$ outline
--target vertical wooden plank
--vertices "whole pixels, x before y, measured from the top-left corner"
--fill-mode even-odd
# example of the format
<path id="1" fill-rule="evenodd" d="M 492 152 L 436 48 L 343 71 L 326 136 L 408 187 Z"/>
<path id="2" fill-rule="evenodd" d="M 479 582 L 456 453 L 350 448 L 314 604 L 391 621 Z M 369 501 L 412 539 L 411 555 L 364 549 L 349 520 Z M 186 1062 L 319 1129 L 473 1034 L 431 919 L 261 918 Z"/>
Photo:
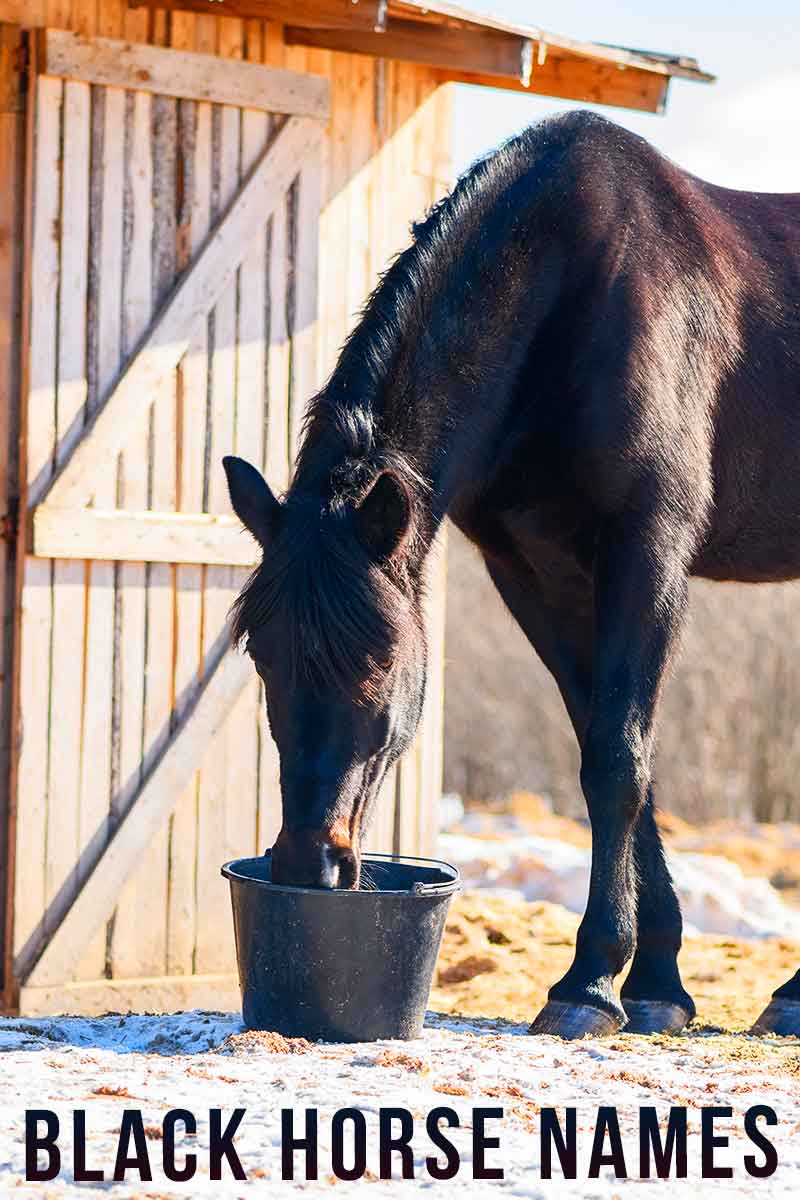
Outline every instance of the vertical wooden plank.
<path id="1" fill-rule="evenodd" d="M 146 617 L 143 767 L 147 771 L 149 761 L 160 752 L 169 735 L 173 695 L 173 566 L 157 562 L 146 565 Z M 152 307 L 156 312 L 174 283 L 176 244 L 176 101 L 164 96 L 154 96 L 152 108 L 151 147 L 153 168 Z M 137 873 L 138 959 L 137 974 L 160 975 L 166 971 L 167 930 L 164 918 L 168 893 L 168 829 L 164 825 L 155 836 Z M 154 397 L 150 415 L 148 455 L 149 465 L 147 507 L 166 512 L 175 509 L 176 375 L 172 372 Z"/>
<path id="2" fill-rule="evenodd" d="M 113 568 L 107 563 L 84 563 L 84 657 L 79 760 L 78 841 L 77 886 L 81 885 L 87 874 L 87 859 L 106 839 L 109 804 L 111 729 L 111 688 L 113 649 Z M 96 284 L 99 264 L 96 250 L 102 238 L 98 208 L 102 205 L 103 153 L 104 138 L 101 123 L 105 114 L 105 95 L 101 89 L 91 88 L 89 231 L 88 240 L 89 257 L 87 311 L 87 413 L 94 410 L 99 400 L 98 291 Z M 101 978 L 105 967 L 105 930 L 101 930 L 92 940 L 75 971 L 75 978 Z M 82 37 L 97 34 L 97 6 L 94 0 L 72 0 L 71 28 Z M 119 327 L 119 291 L 109 304 L 104 296 L 105 351 L 114 326 Z M 110 469 L 99 478 L 95 502 L 114 504 L 114 477 Z M 109 274 L 120 267 L 112 254 Z M 115 371 L 118 361 L 118 345 L 115 363 L 107 369 Z"/>
<path id="3" fill-rule="evenodd" d="M 290 446 L 292 458 L 296 457 L 302 433 L 303 418 L 309 400 L 317 388 L 317 336 L 319 220 L 322 190 L 322 158 L 318 153 L 312 160 L 304 165 L 297 180 L 296 189 L 294 275 L 292 329 L 290 401 Z"/>
<path id="4" fill-rule="evenodd" d="M 414 744 L 397 764 L 397 784 L 395 796 L 396 807 L 392 841 L 395 853 L 414 855 L 418 851 L 419 843 L 418 789 L 419 779 L 418 746 Z"/>
<path id="5" fill-rule="evenodd" d="M 289 453 L 289 338 L 287 324 L 287 281 L 289 260 L 287 206 L 283 203 L 275 211 L 269 225 L 267 274 L 268 282 L 268 318 L 267 399 L 268 417 L 265 454 L 266 476 L 272 488 L 279 494 L 287 488 L 290 470 Z"/>
<path id="6" fill-rule="evenodd" d="M 231 917 L 224 883 L 218 872 L 227 848 L 227 808 L 232 802 L 226 790 L 230 753 L 237 750 L 229 742 L 226 728 L 220 733 L 204 758 L 201 770 L 198 813 L 198 879 L 203 882 L 197 896 L 197 936 L 195 952 L 195 970 L 202 974 L 231 968 Z M 217 302 L 211 319 L 209 432 L 206 487 L 209 513 L 231 512 L 220 463 L 222 456 L 234 448 L 236 393 L 236 334 L 239 273 Z M 235 193 L 239 175 L 240 110 L 221 105 L 215 109 L 213 131 L 212 204 L 214 214 L 222 211 Z M 233 571 L 227 567 L 207 567 L 205 577 L 205 645 L 208 649 L 223 627 L 235 593 Z"/>
<path id="7" fill-rule="evenodd" d="M 92 135 L 90 347 L 88 411 L 94 411 L 121 367 L 121 299 L 124 166 L 125 92 L 115 88 L 93 89 Z M 111 799 L 111 772 L 114 630 L 114 565 L 107 562 L 86 563 L 85 699 L 82 716 L 80 773 L 80 840 L 82 855 L 93 854 L 107 838 Z M 76 971 L 76 979 L 102 978 L 106 964 L 106 931 L 102 928 L 94 938 Z M 116 501 L 116 471 L 112 463 L 99 477 L 94 499 L 98 506 L 112 508 Z M 86 878 L 87 867 L 83 860 L 78 868 L 79 884 Z"/>
<path id="8" fill-rule="evenodd" d="M 260 467 L 263 463 L 266 401 L 266 313 L 267 231 L 265 226 L 243 260 L 239 274 L 236 362 L 236 402 L 235 451 Z M 255 676 L 236 703 L 227 724 L 226 735 L 229 742 L 227 784 L 227 847 L 233 855 L 256 852 L 259 832 L 259 759 L 261 736 L 260 688 Z M 246 175 L 267 143 L 270 124 L 267 114 L 244 110 L 241 115 L 241 175 Z M 232 580 L 237 592 L 247 579 L 247 572 L 233 571 Z"/>
<path id="9" fill-rule="evenodd" d="M 349 138 L 352 131 L 349 110 L 349 102 L 352 56 L 335 53 L 332 57 L 332 117 L 328 134 L 328 171 L 326 183 L 326 197 L 320 221 L 320 264 L 322 293 L 320 306 L 320 350 L 322 370 L 326 376 L 333 370 L 347 328 L 348 313 L 348 288 L 341 282 L 349 277 L 349 218 L 348 214 Z M 382 200 L 384 208 L 388 208 L 388 193 Z"/>
<path id="10" fill-rule="evenodd" d="M 132 9 L 123 4 L 123 36 L 130 41 L 147 42 L 149 11 L 145 8 Z M 201 18 L 206 20 L 211 18 Z"/>
<path id="11" fill-rule="evenodd" d="M 81 36 L 94 36 L 96 32 L 97 6 L 96 0 L 72 0 L 70 16 L 70 28 Z"/>
<path id="12" fill-rule="evenodd" d="M 127 4 L 122 0 L 114 0 L 110 3 L 101 0 L 97 0 L 97 34 L 104 37 L 117 38 L 125 37 L 126 13 L 133 11 L 127 9 Z"/>
<path id="13" fill-rule="evenodd" d="M 142 775 L 146 628 L 146 583 L 144 563 L 120 563 L 116 572 L 115 607 L 115 738 L 113 777 L 115 782 L 112 820 L 117 820 L 126 809 Z M 148 323 L 152 305 L 152 271 L 151 254 L 153 219 L 152 208 L 151 97 L 145 93 L 126 93 L 126 104 L 123 293 L 123 353 L 129 355 Z M 141 973 L 137 939 L 140 920 L 138 909 L 138 876 L 128 881 L 108 930 L 108 970 L 116 977 L 132 977 Z M 148 486 L 148 423 L 144 418 L 118 460 L 117 505 L 134 509 L 146 509 Z"/>
<path id="14" fill-rule="evenodd" d="M 167 972 L 186 975 L 193 970 L 196 900 L 197 809 L 200 775 L 198 770 L 177 803 L 169 826 L 169 851 L 170 871 L 167 925 Z M 178 395 L 180 449 L 178 507 L 186 512 L 201 512 L 203 505 L 206 429 L 207 380 L 207 327 L 205 323 L 194 339 L 180 367 Z M 181 106 L 180 141 L 183 163 L 185 212 L 182 223 L 189 227 L 179 241 L 191 255 L 196 251 L 207 233 L 210 217 L 211 154 L 211 105 L 185 103 Z M 195 566 L 176 567 L 176 643 L 175 688 L 177 701 L 198 676 L 202 666 L 203 604 L 203 569 Z"/>
<path id="15" fill-rule="evenodd" d="M 266 64 L 280 68 L 286 67 L 286 59 L 288 50 L 283 39 L 283 32 L 282 27 L 274 22 L 267 22 L 265 30 L 265 49 L 264 60 Z"/>
<path id="16" fill-rule="evenodd" d="M 49 702 L 50 646 L 52 627 L 52 563 L 31 558 L 26 561 L 22 594 L 20 672 L 21 743 L 18 776 L 17 860 L 31 865 L 26 872 L 17 872 L 15 884 L 14 954 L 22 949 L 43 919 L 46 903 L 45 869 L 50 708 Z M 34 205 L 31 258 L 31 326 L 30 331 L 27 460 L 26 468 L 30 493 L 44 487 L 51 474 L 54 460 L 58 331 L 59 229 L 61 186 L 61 121 L 63 86 L 58 79 L 37 80 L 34 161 Z"/>
<path id="17" fill-rule="evenodd" d="M 22 91 L 23 78 L 18 69 L 18 56 L 22 48 L 20 29 L 4 23 L 0 27 L 0 158 L 7 172 L 6 186 L 0 194 L 0 394 L 8 398 L 0 410 L 0 512 L 9 515 L 22 487 L 18 459 L 24 439 L 24 420 L 19 404 L 26 333 L 21 326 L 23 275 L 23 243 L 27 244 L 26 223 L 26 124 Z M 0 986 L 5 992 L 12 983 L 11 948 L 12 944 L 14 847 L 15 841 L 16 672 L 14 657 L 18 613 L 16 556 L 23 548 L 20 540 L 14 545 L 10 537 L 0 544 L 0 908 Z"/>
<path id="18" fill-rule="evenodd" d="M 390 770 L 384 780 L 377 798 L 370 826 L 363 840 L 362 847 L 365 853 L 393 853 L 395 813 L 397 790 L 397 765 L 395 764 Z"/>
<path id="19" fill-rule="evenodd" d="M 347 294 L 348 328 L 353 328 L 370 287 L 370 216 L 368 183 L 370 158 L 374 148 L 373 104 L 374 100 L 374 65 L 371 60 L 361 57 L 354 57 L 350 92 L 351 126 L 348 149 L 348 269 L 346 279 Z M 408 186 L 408 180 L 404 179 L 403 194 Z M 392 196 L 397 188 L 388 193 Z"/>
<path id="20" fill-rule="evenodd" d="M 46 886 L 48 906 L 58 897 L 58 908 L 77 891 L 80 841 L 80 738 L 85 695 L 84 655 L 86 604 L 84 563 L 76 560 L 53 561 L 53 629 L 51 642 L 50 745 L 48 792 Z M 90 89 L 88 84 L 68 80 L 65 84 L 62 139 L 61 259 L 59 305 L 58 384 L 56 398 L 56 459 L 59 463 L 82 433 L 87 393 L 87 323 L 90 137 Z M 56 911 L 46 918 L 46 929 L 59 918 Z"/>
<path id="21" fill-rule="evenodd" d="M 58 298 L 60 255 L 59 229 L 60 219 L 61 125 L 64 86 L 60 80 L 45 77 L 37 80 L 37 117 L 35 151 L 35 195 L 33 229 L 32 285 L 40 302 L 31 304 L 31 369 L 29 405 L 33 419 L 28 422 L 28 474 L 31 504 L 38 500 L 52 474 L 56 433 L 55 381 L 56 377 Z"/>

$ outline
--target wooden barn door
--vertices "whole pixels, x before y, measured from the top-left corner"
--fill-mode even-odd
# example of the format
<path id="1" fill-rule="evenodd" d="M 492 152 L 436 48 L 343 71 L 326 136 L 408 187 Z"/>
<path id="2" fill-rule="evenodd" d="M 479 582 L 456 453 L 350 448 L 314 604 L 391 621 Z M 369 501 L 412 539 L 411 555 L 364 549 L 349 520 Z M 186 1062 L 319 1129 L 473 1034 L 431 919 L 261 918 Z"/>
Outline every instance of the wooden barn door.
<path id="1" fill-rule="evenodd" d="M 214 979 L 233 967 L 229 904 L 218 866 L 227 857 L 260 851 L 274 836 L 277 808 L 275 750 L 264 732 L 259 689 L 249 662 L 230 650 L 225 615 L 254 558 L 254 546 L 230 513 L 219 459 L 233 451 L 262 466 L 278 490 L 287 484 L 303 404 L 313 389 L 320 164 L 329 88 L 325 79 L 199 55 L 46 30 L 33 46 L 29 279 L 30 324 L 27 395 L 27 552 L 21 601 L 20 717 L 13 950 L 21 1012 L 58 1011 L 115 1007 L 215 1001 Z M 150 979 L 142 995 L 124 982 Z M 194 976 L 194 991 L 172 986 Z"/>

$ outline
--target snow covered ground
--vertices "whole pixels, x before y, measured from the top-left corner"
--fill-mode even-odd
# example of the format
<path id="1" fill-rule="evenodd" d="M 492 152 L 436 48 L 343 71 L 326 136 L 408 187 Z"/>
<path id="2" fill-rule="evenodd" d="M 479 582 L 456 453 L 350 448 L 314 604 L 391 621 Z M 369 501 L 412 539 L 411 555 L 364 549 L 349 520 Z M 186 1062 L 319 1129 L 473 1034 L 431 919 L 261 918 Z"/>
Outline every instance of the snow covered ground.
<path id="1" fill-rule="evenodd" d="M 459 867 L 466 887 L 488 888 L 498 893 L 530 900 L 547 900 L 579 913 L 584 912 L 590 869 L 590 850 L 559 839 L 529 833 L 524 823 L 509 815 L 468 814 L 454 826 L 456 832 L 442 833 L 439 843 L 439 856 Z M 674 850 L 667 857 L 681 903 L 687 933 L 702 932 L 745 938 L 777 936 L 800 941 L 800 910 L 788 906 L 767 879 L 746 876 L 736 863 L 716 855 Z"/>
<path id="2" fill-rule="evenodd" d="M 469 1200 L 490 1196 L 630 1198 L 660 1196 L 686 1200 L 709 1192 L 728 1197 L 795 1197 L 800 1186 L 800 1094 L 796 1073 L 800 1043 L 740 1038 L 707 1038 L 665 1039 L 660 1044 L 631 1036 L 569 1044 L 526 1036 L 524 1025 L 430 1016 L 424 1037 L 416 1042 L 332 1046 L 285 1042 L 276 1036 L 242 1033 L 238 1017 L 196 1012 L 169 1017 L 113 1016 L 98 1019 L 0 1020 L 0 1099 L 3 1115 L 0 1137 L 0 1195 L 82 1196 L 94 1187 L 113 1197 L 215 1196 L 223 1199 L 260 1194 L 395 1197 L 432 1186 L 423 1160 L 433 1152 L 423 1124 L 429 1110 L 445 1105 L 457 1111 L 463 1127 L 449 1131 L 461 1157 L 461 1170 L 452 1182 L 432 1184 Z M 71 1181 L 70 1125 L 75 1108 L 86 1109 L 87 1166 L 111 1172 L 123 1109 L 142 1110 L 154 1182 L 79 1184 Z M 664 1118 L 672 1105 L 688 1105 L 689 1144 L 687 1181 L 639 1182 L 638 1119 L 642 1105 L 654 1105 Z M 60 1114 L 64 1128 L 62 1175 L 51 1184 L 24 1183 L 23 1110 L 47 1106 Z M 381 1106 L 405 1106 L 415 1117 L 415 1181 L 378 1180 L 377 1113 Z M 337 1108 L 353 1105 L 366 1114 L 369 1144 L 367 1177 L 354 1183 L 336 1181 L 330 1166 L 330 1117 Z M 577 1107 L 578 1180 L 540 1179 L 540 1107 L 555 1107 L 563 1124 L 565 1106 Z M 292 1107 L 298 1133 L 307 1107 L 319 1109 L 319 1181 L 302 1180 L 302 1156 L 297 1157 L 298 1181 L 282 1181 L 280 1163 L 280 1109 Z M 192 1183 L 169 1183 L 161 1169 L 160 1124 L 167 1109 L 185 1107 L 198 1116 L 198 1136 L 180 1147 L 198 1154 L 199 1171 Z M 226 1169 L 219 1183 L 208 1177 L 208 1108 L 221 1107 L 226 1121 L 236 1106 L 247 1109 L 234 1141 L 249 1180 L 237 1183 Z M 602 1167 L 599 1179 L 586 1179 L 593 1133 L 599 1105 L 616 1105 L 629 1180 L 618 1179 L 610 1167 Z M 743 1134 L 743 1113 L 761 1102 L 777 1110 L 779 1126 L 769 1133 L 781 1165 L 769 1181 L 749 1177 L 743 1155 L 762 1156 Z M 730 1106 L 734 1116 L 717 1121 L 716 1134 L 729 1134 L 730 1146 L 715 1152 L 717 1164 L 733 1166 L 734 1178 L 709 1184 L 700 1180 L 700 1107 Z M 487 1151 L 487 1164 L 505 1169 L 503 1181 L 472 1181 L 472 1109 L 503 1107 L 503 1119 L 490 1122 L 486 1132 L 500 1136 L 500 1149 Z"/>
<path id="3" fill-rule="evenodd" d="M 473 1200 L 496 1194 L 511 1197 L 667 1197 L 688 1200 L 714 1192 L 726 1197 L 796 1197 L 800 1187 L 800 1040 L 697 1033 L 679 1038 L 616 1037 L 570 1044 L 528 1036 L 524 1024 L 429 1014 L 424 1035 L 417 1042 L 321 1045 L 244 1032 L 238 1014 L 192 1012 L 167 1016 L 64 1017 L 38 1020 L 0 1018 L 0 1196 L 76 1197 L 96 1188 L 112 1197 L 245 1197 L 273 1191 L 282 1196 L 350 1196 L 394 1197 L 432 1187 Z M 489 818 L 454 813 L 450 831 L 441 836 L 440 855 L 460 866 L 466 885 L 533 900 L 545 899 L 580 913 L 587 889 L 590 850 L 567 839 L 536 834 L 510 814 Z M 755 939 L 772 934 L 800 941 L 800 912 L 787 906 L 767 880 L 748 878 L 728 859 L 676 850 L 669 859 L 690 929 Z M 673 1105 L 688 1108 L 688 1178 L 664 1183 L 640 1180 L 639 1113 L 651 1105 L 664 1120 Z M 24 1181 L 25 1109 L 53 1109 L 61 1120 L 62 1173 L 50 1183 Z M 364 1111 L 368 1132 L 367 1174 L 359 1181 L 341 1182 L 331 1172 L 331 1117 L 336 1110 L 351 1105 Z M 404 1107 L 414 1115 L 414 1180 L 380 1180 L 377 1133 L 380 1108 Z M 541 1179 L 540 1110 L 554 1108 L 563 1127 L 568 1106 L 577 1109 L 578 1178 Z M 307 1108 L 319 1114 L 319 1180 L 307 1181 L 298 1155 L 295 1181 L 281 1179 L 281 1109 L 291 1109 L 299 1136 Z M 179 1143 L 178 1155 L 196 1153 L 199 1168 L 192 1182 L 170 1182 L 163 1173 L 161 1124 L 168 1109 L 188 1109 L 198 1117 L 197 1136 Z M 461 1127 L 447 1131 L 461 1158 L 461 1170 L 452 1182 L 431 1181 L 425 1157 L 437 1153 L 426 1135 L 425 1116 L 442 1105 L 456 1110 Z M 123 1111 L 141 1110 L 153 1179 L 143 1183 L 134 1172 L 117 1184 L 111 1179 Z M 223 1125 L 238 1107 L 246 1110 L 234 1141 L 248 1180 L 238 1182 L 227 1168 L 220 1182 L 209 1178 L 209 1108 L 223 1111 Z M 748 1176 L 744 1156 L 764 1157 L 743 1132 L 744 1113 L 759 1103 L 776 1110 L 778 1126 L 767 1134 L 778 1152 L 778 1171 L 768 1180 Z M 628 1179 L 603 1166 L 597 1179 L 587 1175 L 599 1106 L 616 1106 Z M 503 1180 L 473 1180 L 473 1114 L 475 1108 L 503 1108 L 503 1119 L 491 1121 L 486 1133 L 500 1137 L 500 1147 L 487 1151 L 487 1164 L 504 1170 Z M 716 1163 L 734 1168 L 731 1180 L 701 1179 L 701 1109 L 728 1106 L 733 1116 L 718 1118 L 715 1133 L 730 1142 L 714 1152 Z M 73 1179 L 72 1124 L 75 1110 L 86 1110 L 87 1166 L 105 1171 L 103 1182 L 87 1183 Z"/>

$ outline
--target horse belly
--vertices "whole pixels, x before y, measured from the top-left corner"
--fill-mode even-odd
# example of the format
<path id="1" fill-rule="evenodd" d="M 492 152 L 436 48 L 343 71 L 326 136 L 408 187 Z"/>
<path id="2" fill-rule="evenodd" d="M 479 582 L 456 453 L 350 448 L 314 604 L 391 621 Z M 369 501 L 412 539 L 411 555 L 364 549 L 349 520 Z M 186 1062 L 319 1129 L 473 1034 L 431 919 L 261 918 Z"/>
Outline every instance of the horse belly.
<path id="1" fill-rule="evenodd" d="M 734 502 L 726 502 L 725 494 L 716 493 L 710 529 L 693 563 L 692 574 L 712 579 L 748 582 L 777 582 L 800 578 L 800 472 L 796 467 L 791 471 L 782 471 L 770 481 L 762 480 L 745 489 L 737 488 Z"/>

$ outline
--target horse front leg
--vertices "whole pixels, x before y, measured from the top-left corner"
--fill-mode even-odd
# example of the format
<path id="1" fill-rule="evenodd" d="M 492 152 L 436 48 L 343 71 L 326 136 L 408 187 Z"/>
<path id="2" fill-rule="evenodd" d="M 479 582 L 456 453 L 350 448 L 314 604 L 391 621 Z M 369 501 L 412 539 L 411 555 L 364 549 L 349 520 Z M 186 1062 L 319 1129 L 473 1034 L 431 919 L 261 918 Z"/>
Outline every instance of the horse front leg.
<path id="1" fill-rule="evenodd" d="M 681 628 L 687 604 L 687 569 L 692 543 L 690 532 L 656 514 L 621 519 L 611 523 L 601 540 L 595 564 L 593 685 L 588 717 L 581 741 L 581 782 L 592 828 L 592 859 L 588 904 L 577 935 L 575 958 L 567 973 L 549 992 L 549 1001 L 531 1025 L 531 1033 L 576 1037 L 614 1032 L 626 1024 L 626 1013 L 615 996 L 613 981 L 634 953 L 637 937 L 637 866 L 647 872 L 646 888 L 655 865 L 636 856 L 636 828 L 646 808 L 650 784 L 654 718 L 661 685 Z"/>
<path id="2" fill-rule="evenodd" d="M 625 1032 L 645 1034 L 680 1032 L 695 1016 L 695 1003 L 682 984 L 677 961 L 682 939 L 682 919 L 679 901 L 665 860 L 661 838 L 655 819 L 655 806 L 651 786 L 634 832 L 634 854 L 638 885 L 637 908 L 636 948 L 628 975 L 621 989 L 621 997 L 627 1020 Z"/>

